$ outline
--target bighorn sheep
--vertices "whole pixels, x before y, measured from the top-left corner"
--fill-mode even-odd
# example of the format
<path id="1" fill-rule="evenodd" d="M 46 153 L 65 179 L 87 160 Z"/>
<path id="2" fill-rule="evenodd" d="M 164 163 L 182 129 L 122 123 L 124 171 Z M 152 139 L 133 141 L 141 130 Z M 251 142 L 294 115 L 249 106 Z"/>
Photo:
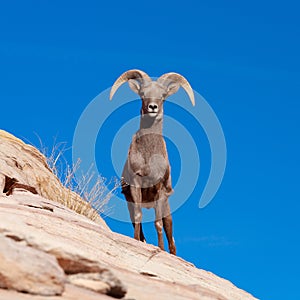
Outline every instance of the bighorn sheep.
<path id="1" fill-rule="evenodd" d="M 193 105 L 195 105 L 193 91 L 187 80 L 182 76 L 176 73 L 168 73 L 163 75 L 156 81 L 152 81 L 150 77 L 144 72 L 139 70 L 129 70 L 121 75 L 115 82 L 110 91 L 110 101 L 118 88 L 124 83 L 128 81 L 130 88 L 141 97 L 142 103 L 142 107 L 140 113 L 140 127 L 133 137 L 129 150 L 127 160 L 124 167 L 122 177 L 122 192 L 125 196 L 134 230 L 134 238 L 141 241 L 145 241 L 141 223 L 142 219 L 142 207 L 151 208 L 155 208 L 155 225 L 158 236 L 158 245 L 164 251 L 164 246 L 162 229 L 163 227 L 167 237 L 170 253 L 176 255 L 176 249 L 173 237 L 172 228 L 172 218 L 168 198 L 173 191 L 171 182 L 170 167 L 165 141 L 162 134 L 163 116 L 163 104 L 165 99 L 169 96 L 177 92 L 180 86 L 186 91 Z"/>

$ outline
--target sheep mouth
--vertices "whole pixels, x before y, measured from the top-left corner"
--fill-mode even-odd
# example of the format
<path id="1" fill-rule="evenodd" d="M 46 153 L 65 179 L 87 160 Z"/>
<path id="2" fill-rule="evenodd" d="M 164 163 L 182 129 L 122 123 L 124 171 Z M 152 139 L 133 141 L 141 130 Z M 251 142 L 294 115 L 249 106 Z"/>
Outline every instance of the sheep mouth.
<path id="1" fill-rule="evenodd" d="M 152 117 L 152 118 L 156 117 L 158 113 L 156 112 L 148 112 L 148 116 Z"/>
<path id="2" fill-rule="evenodd" d="M 147 114 L 149 117 L 154 118 L 157 116 L 157 112 L 153 111 L 149 111 Z"/>

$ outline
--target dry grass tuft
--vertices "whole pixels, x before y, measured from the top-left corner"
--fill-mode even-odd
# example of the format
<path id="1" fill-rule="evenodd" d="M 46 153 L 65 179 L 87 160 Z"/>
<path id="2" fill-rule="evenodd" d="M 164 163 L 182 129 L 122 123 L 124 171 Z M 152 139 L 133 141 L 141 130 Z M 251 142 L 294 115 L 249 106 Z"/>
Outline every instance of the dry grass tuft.
<path id="1" fill-rule="evenodd" d="M 78 213 L 86 216 L 95 221 L 100 214 L 107 210 L 107 204 L 120 185 L 116 179 L 108 183 L 104 177 L 95 175 L 92 171 L 92 166 L 86 173 L 82 173 L 78 179 L 78 175 L 80 166 L 80 159 L 74 165 L 70 166 L 67 161 L 64 154 L 69 149 L 66 147 L 66 143 L 56 143 L 55 141 L 53 146 L 50 150 L 42 144 L 40 138 L 40 151 L 46 156 L 48 165 L 52 172 L 56 175 L 67 190 L 67 192 L 63 194 L 61 201 L 62 204 Z M 73 193 L 75 193 L 80 197 L 80 201 L 78 201 L 78 197 L 74 198 Z M 106 189 L 109 185 L 110 190 Z"/>

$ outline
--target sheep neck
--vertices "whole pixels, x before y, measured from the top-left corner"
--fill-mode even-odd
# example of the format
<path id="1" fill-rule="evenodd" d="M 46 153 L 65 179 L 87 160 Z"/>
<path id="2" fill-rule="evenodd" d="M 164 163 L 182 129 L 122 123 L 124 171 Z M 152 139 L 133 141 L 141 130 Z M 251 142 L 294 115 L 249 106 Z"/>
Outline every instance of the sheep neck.
<path id="1" fill-rule="evenodd" d="M 154 133 L 162 135 L 163 121 L 163 116 L 161 115 L 156 116 L 158 117 L 151 117 L 147 115 L 141 114 L 140 123 L 140 130 L 144 130 L 149 131 L 152 133 Z"/>

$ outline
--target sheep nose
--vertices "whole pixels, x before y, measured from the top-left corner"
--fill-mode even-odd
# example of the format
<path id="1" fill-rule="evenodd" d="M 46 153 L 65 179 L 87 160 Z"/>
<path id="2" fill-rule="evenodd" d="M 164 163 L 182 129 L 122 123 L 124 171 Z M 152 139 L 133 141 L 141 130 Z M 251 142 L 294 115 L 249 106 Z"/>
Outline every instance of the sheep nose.
<path id="1" fill-rule="evenodd" d="M 154 103 L 150 103 L 148 106 L 148 110 L 151 111 L 156 112 L 158 109 L 158 105 Z"/>

